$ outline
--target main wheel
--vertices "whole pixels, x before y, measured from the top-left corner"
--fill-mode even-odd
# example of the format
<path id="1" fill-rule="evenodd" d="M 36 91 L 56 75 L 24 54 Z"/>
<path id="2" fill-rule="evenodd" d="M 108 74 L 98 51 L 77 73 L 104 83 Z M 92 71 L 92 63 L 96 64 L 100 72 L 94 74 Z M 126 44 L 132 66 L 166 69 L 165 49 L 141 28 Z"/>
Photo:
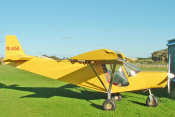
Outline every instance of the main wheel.
<path id="1" fill-rule="evenodd" d="M 152 107 L 157 107 L 159 102 L 157 97 L 153 96 L 153 101 L 151 102 L 149 98 L 149 96 L 146 101 L 147 106 Z"/>
<path id="2" fill-rule="evenodd" d="M 108 99 L 104 101 L 103 106 L 104 110 L 109 111 L 107 110 L 114 111 L 116 108 L 116 104 L 114 100 L 112 99 Z"/>
<path id="3" fill-rule="evenodd" d="M 122 99 L 122 95 L 119 93 L 115 93 L 117 94 L 112 94 L 112 99 L 116 101 L 121 101 Z"/>

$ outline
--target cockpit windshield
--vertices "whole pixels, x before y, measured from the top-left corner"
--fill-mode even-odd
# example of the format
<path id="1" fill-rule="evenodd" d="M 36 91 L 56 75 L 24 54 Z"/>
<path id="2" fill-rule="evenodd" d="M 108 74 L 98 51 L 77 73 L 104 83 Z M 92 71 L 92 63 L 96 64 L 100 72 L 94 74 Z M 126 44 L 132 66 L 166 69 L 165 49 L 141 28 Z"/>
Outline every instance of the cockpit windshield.
<path id="1" fill-rule="evenodd" d="M 141 71 L 143 71 L 132 64 L 125 62 L 123 62 L 125 69 L 129 77 L 135 76 L 135 75 Z"/>
<path id="2" fill-rule="evenodd" d="M 131 64 L 126 62 L 123 62 L 123 65 L 120 64 L 116 65 L 116 67 L 115 71 L 113 84 L 121 87 L 124 86 L 128 86 L 129 84 L 127 77 L 128 75 L 128 77 L 132 77 L 134 76 L 141 71 L 142 71 L 142 70 Z M 105 73 L 105 77 L 106 77 L 108 83 L 110 82 L 112 70 L 112 66 L 109 64 L 105 64 L 103 65 L 102 65 L 104 73 Z M 126 75 L 124 71 L 126 71 L 127 74 Z"/>
<path id="3" fill-rule="evenodd" d="M 122 66 L 119 66 L 117 70 L 116 68 L 114 80 L 114 84 L 116 84 L 118 86 L 128 86 L 129 84 L 129 83 L 125 74 L 123 70 Z"/>
<path id="4" fill-rule="evenodd" d="M 123 70 L 123 67 L 121 65 L 117 65 L 115 71 L 113 84 L 121 87 L 122 86 L 128 86 L 129 84 L 129 83 L 125 74 Z M 110 82 L 112 70 L 110 65 L 106 64 L 107 65 L 103 65 L 103 69 L 107 80 L 109 84 L 109 82 Z"/>

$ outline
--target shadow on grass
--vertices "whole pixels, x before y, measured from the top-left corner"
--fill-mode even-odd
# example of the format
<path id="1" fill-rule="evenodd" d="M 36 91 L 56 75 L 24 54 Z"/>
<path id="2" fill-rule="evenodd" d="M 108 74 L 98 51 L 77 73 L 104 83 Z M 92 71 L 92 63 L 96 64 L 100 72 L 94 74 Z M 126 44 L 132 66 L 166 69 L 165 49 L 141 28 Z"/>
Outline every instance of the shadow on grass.
<path id="1" fill-rule="evenodd" d="M 103 105 L 99 105 L 94 103 L 89 100 L 86 100 L 92 104 L 90 105 L 100 110 L 104 110 L 102 106 Z"/>
<path id="2" fill-rule="evenodd" d="M 168 94 L 168 90 L 166 86 L 165 88 L 163 88 L 151 89 L 152 92 L 154 96 L 156 96 L 158 98 L 167 98 L 175 100 L 175 88 L 173 87 L 171 88 L 171 92 L 172 93 Z M 143 91 L 134 91 L 133 93 L 142 95 L 149 96 L 149 92 L 148 91 L 144 93 Z M 137 104 L 143 106 L 148 106 L 146 105 L 146 101 L 145 99 L 145 103 L 143 103 L 131 100 L 127 100 L 135 104 Z M 140 98 L 136 96 L 126 96 L 128 97 L 132 97 L 138 99 L 142 99 L 144 98 Z M 172 86 L 174 86 L 173 84 Z"/>
<path id="3" fill-rule="evenodd" d="M 32 92 L 34 94 L 27 95 L 19 98 L 49 98 L 55 96 L 59 96 L 69 98 L 83 99 L 91 103 L 91 107 L 92 106 L 98 109 L 103 110 L 102 105 L 100 105 L 96 104 L 89 100 L 102 99 L 106 99 L 106 95 L 105 93 L 90 91 L 87 90 L 82 88 L 81 89 L 76 89 L 79 88 L 80 87 L 70 84 L 69 84 L 59 87 L 20 87 L 17 85 L 10 85 L 8 86 L 4 84 L 0 83 L 0 88 L 10 89 L 22 91 Z M 170 96 L 167 92 L 167 88 L 163 88 L 159 89 L 152 89 L 152 92 L 156 97 L 161 98 L 161 97 L 166 98 L 175 99 L 175 89 L 173 89 L 172 88 Z M 134 91 L 133 93 L 139 94 L 147 96 L 150 94 L 148 92 L 144 93 L 142 92 L 144 91 Z M 131 102 L 142 106 L 146 106 L 146 104 L 130 100 L 129 101 Z M 132 97 L 134 96 L 124 96 L 123 94 L 123 98 Z M 140 98 L 138 97 L 133 97 L 136 98 Z M 73 91 L 75 89 L 77 90 Z"/>
<path id="4" fill-rule="evenodd" d="M 58 96 L 70 98 L 82 99 L 86 100 L 92 104 L 90 105 L 98 109 L 103 110 L 102 106 L 96 104 L 89 100 L 101 99 L 105 99 L 106 98 L 106 94 L 104 93 L 99 92 L 89 91 L 85 89 L 76 89 L 76 91 L 73 91 L 74 88 L 78 88 L 79 87 L 71 84 L 69 84 L 59 87 L 20 87 L 17 85 L 10 85 L 8 86 L 4 84 L 0 83 L 0 88 L 9 89 L 17 90 L 22 91 L 33 92 L 33 94 L 27 95 L 19 98 L 49 98 L 54 96 Z"/>
<path id="5" fill-rule="evenodd" d="M 36 98 L 49 98 L 55 96 L 59 96 L 73 98 L 89 100 L 99 99 L 103 99 L 107 97 L 105 95 L 104 93 L 89 91 L 85 89 L 79 89 L 79 91 L 77 89 L 75 90 L 79 92 L 71 91 L 73 90 L 71 89 L 79 87 L 71 84 L 68 84 L 61 87 L 18 87 L 18 85 L 12 85 L 8 86 L 4 84 L 0 83 L 0 88 L 10 89 L 23 91 L 32 92 L 35 94 L 31 94 L 26 96 L 20 97 L 23 98 L 28 97 L 33 98 L 31 97 Z"/>
<path id="6" fill-rule="evenodd" d="M 175 86 L 173 85 L 172 85 L 170 94 L 168 94 L 168 90 L 167 87 L 163 88 L 151 89 L 151 90 L 153 94 L 154 95 L 159 98 L 167 98 L 175 100 L 175 87 L 174 89 Z M 133 93 L 139 94 L 147 96 L 149 96 L 149 92 L 148 91 L 144 93 L 143 91 L 134 91 Z"/>
<path id="7" fill-rule="evenodd" d="M 137 101 L 127 100 L 129 101 L 136 104 L 143 106 L 147 106 L 146 103 L 136 102 Z"/>

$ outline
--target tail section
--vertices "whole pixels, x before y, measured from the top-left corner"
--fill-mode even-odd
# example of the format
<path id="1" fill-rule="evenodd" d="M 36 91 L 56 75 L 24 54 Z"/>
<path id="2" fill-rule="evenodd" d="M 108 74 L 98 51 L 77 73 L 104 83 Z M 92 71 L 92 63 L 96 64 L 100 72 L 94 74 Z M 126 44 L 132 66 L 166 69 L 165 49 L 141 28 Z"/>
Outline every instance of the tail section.
<path id="1" fill-rule="evenodd" d="M 6 36 L 6 55 L 5 53 L 6 58 L 13 58 L 25 56 L 25 54 L 20 44 L 15 35 L 10 35 Z"/>

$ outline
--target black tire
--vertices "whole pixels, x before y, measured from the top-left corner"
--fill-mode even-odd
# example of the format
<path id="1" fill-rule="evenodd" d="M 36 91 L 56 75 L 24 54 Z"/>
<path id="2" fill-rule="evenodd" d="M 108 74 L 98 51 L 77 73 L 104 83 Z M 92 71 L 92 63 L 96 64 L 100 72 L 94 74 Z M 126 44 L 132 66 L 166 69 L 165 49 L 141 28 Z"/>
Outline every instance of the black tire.
<path id="1" fill-rule="evenodd" d="M 109 111 L 114 111 L 116 108 L 116 104 L 114 100 L 112 99 L 108 99 L 104 101 L 103 106 L 104 110 Z"/>
<path id="2" fill-rule="evenodd" d="M 149 97 L 147 98 L 146 102 L 147 106 L 152 107 L 157 107 L 159 102 L 157 97 L 153 96 L 153 102 L 151 104 Z"/>
<path id="3" fill-rule="evenodd" d="M 112 99 L 115 101 L 121 101 L 122 99 L 122 95 L 119 93 L 115 93 L 117 94 L 112 94 Z"/>

